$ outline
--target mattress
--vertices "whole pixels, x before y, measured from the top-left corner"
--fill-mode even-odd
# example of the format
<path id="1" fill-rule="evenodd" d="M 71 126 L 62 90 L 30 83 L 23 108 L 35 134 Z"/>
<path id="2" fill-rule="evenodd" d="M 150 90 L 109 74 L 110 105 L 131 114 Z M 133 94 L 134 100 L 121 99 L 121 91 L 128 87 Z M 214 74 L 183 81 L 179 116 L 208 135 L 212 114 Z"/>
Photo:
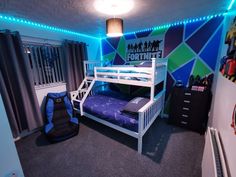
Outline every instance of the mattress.
<path id="1" fill-rule="evenodd" d="M 132 131 L 138 132 L 138 114 L 136 115 L 126 114 L 121 112 L 121 111 L 126 104 L 127 104 L 129 100 L 128 100 L 123 96 L 115 92 L 102 92 L 95 95 L 87 97 L 86 101 L 84 103 L 83 107 L 85 112 L 107 121 L 114 124 Z M 76 108 L 77 107 L 79 105 L 75 104 Z"/>

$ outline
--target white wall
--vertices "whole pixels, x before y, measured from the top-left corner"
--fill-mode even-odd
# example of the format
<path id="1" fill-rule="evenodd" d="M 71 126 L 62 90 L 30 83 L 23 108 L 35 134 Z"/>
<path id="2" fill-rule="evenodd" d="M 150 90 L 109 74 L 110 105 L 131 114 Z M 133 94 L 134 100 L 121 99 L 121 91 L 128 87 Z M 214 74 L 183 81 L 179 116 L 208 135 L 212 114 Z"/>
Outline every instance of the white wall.
<path id="1" fill-rule="evenodd" d="M 209 122 L 209 126 L 211 126 L 218 129 L 222 138 L 223 144 L 225 150 L 226 156 L 230 169 L 231 175 L 232 177 L 236 176 L 236 170 L 235 166 L 236 162 L 236 135 L 235 135 L 232 127 L 230 126 L 232 121 L 232 115 L 234 106 L 236 103 L 236 84 L 230 81 L 227 78 L 223 77 L 218 71 L 218 77 L 217 75 L 216 81 L 213 88 L 213 96 L 214 94 Z M 235 14 L 232 16 L 230 16 L 226 18 L 225 23 L 225 29 L 223 35 L 224 37 L 226 33 L 226 32 L 229 28 L 229 24 L 230 26 Z M 225 56 L 226 54 L 227 49 L 227 45 L 223 45 L 222 48 L 221 57 Z M 224 43 L 224 39 L 222 39 L 222 44 Z"/>
<path id="2" fill-rule="evenodd" d="M 23 173 L 17 153 L 15 145 L 13 141 L 13 137 L 11 132 L 8 120 L 3 103 L 1 95 L 0 96 L 0 142 L 1 140 L 0 147 L 0 177 L 11 177 L 11 174 L 14 173 L 18 176 L 16 177 L 22 177 L 24 176 Z"/>

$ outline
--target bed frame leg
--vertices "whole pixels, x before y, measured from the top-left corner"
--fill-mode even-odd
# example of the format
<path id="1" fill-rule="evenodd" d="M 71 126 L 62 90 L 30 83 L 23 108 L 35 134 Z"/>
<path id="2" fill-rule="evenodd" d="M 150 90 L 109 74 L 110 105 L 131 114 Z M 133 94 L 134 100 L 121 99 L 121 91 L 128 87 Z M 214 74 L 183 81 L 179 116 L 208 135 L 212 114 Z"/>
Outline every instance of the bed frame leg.
<path id="1" fill-rule="evenodd" d="M 142 154 L 142 136 L 138 137 L 138 153 L 141 154 Z"/>

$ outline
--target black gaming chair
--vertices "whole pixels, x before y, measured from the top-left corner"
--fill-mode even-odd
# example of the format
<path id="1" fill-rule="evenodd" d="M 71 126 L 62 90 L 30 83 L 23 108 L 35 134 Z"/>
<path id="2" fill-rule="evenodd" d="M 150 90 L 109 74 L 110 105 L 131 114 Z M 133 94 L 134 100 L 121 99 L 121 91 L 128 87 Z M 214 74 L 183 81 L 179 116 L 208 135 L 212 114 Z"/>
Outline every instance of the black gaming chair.
<path id="1" fill-rule="evenodd" d="M 46 116 L 46 124 L 44 128 L 45 135 L 46 135 L 49 140 L 49 141 L 54 142 L 62 141 L 78 134 L 79 128 L 79 123 L 78 118 L 74 117 L 73 116 L 73 108 L 69 98 L 67 94 L 67 92 L 63 92 L 59 93 L 48 93 L 47 97 L 46 98 L 45 110 Z"/>

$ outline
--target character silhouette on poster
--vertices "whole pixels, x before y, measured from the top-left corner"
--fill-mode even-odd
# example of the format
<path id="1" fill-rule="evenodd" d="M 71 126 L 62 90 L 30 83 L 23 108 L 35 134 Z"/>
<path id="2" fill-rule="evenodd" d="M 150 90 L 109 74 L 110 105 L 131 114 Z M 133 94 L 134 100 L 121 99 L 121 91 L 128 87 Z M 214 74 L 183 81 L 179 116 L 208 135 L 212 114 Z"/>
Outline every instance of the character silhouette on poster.
<path id="1" fill-rule="evenodd" d="M 134 52 L 137 52 L 138 47 L 137 42 L 134 46 Z"/>
<path id="2" fill-rule="evenodd" d="M 145 40 L 143 51 L 147 51 L 148 45 L 146 41 Z"/>
<path id="3" fill-rule="evenodd" d="M 141 52 L 144 50 L 142 48 L 143 44 L 141 41 L 138 45 L 138 51 Z"/>
<path id="4" fill-rule="evenodd" d="M 148 45 L 148 51 L 151 51 L 152 45 L 152 44 L 149 40 Z"/>

